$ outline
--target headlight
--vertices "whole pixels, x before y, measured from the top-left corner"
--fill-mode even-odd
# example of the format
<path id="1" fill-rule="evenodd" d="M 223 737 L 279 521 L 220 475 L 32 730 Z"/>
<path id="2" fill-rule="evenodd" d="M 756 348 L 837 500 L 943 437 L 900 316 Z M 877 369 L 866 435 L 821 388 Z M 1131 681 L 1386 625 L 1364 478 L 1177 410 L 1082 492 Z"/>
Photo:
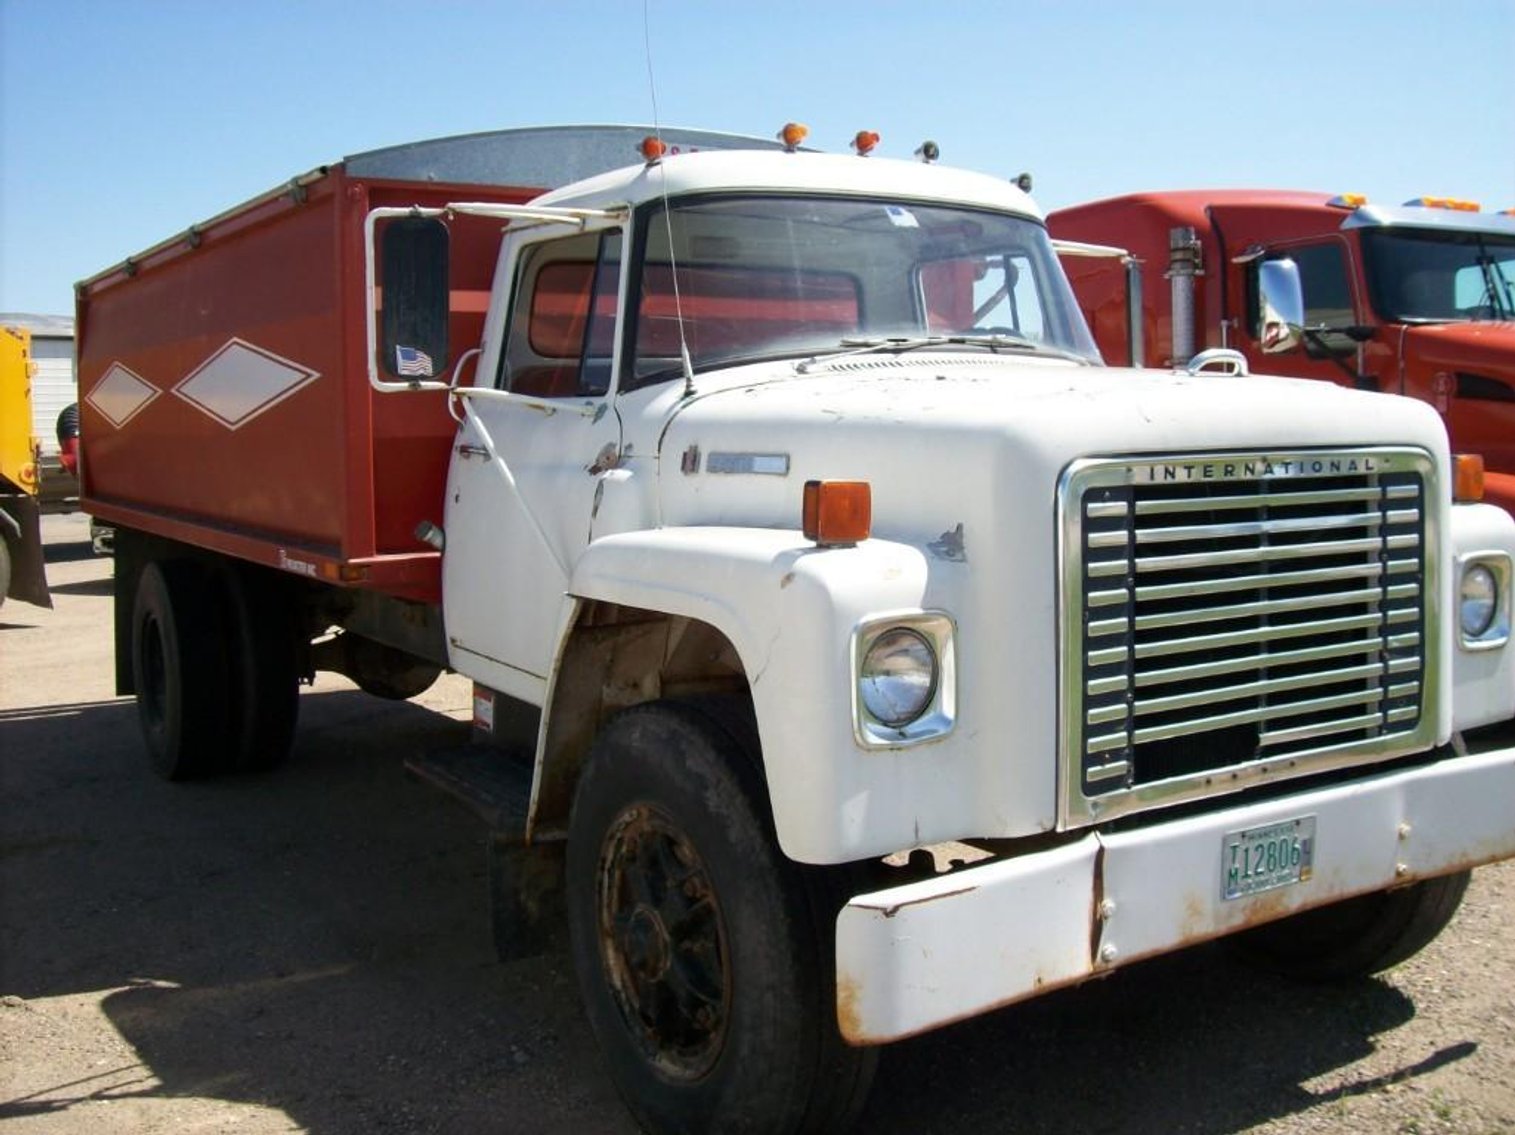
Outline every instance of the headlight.
<path id="1" fill-rule="evenodd" d="M 1473 564 L 1465 569 L 1461 578 L 1459 602 L 1459 614 L 1461 630 L 1466 639 L 1478 640 L 1485 636 L 1493 625 L 1498 614 L 1499 601 L 1497 581 L 1493 571 L 1485 564 Z"/>
<path id="2" fill-rule="evenodd" d="M 939 740 L 953 732 L 957 713 L 955 623 L 945 612 L 915 610 L 875 615 L 854 628 L 852 647 L 854 676 L 853 725 L 857 742 L 866 750 L 896 750 Z"/>
<path id="3" fill-rule="evenodd" d="M 859 671 L 859 691 L 865 709 L 873 719 L 891 728 L 901 728 L 916 720 L 931 706 L 939 678 L 938 661 L 932 646 L 923 635 L 913 629 L 898 627 L 878 635 L 866 648 Z"/>

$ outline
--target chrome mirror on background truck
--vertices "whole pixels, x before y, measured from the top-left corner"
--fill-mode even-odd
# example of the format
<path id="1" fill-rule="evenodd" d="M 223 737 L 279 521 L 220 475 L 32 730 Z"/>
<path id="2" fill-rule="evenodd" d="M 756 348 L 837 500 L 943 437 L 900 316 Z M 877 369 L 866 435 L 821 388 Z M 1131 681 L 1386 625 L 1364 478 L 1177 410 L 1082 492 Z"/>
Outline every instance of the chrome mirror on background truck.
<path id="1" fill-rule="evenodd" d="M 1279 354 L 1295 350 L 1303 339 L 1304 305 L 1299 269 L 1293 260 L 1284 258 L 1260 261 L 1257 266 L 1259 310 L 1259 341 L 1262 351 L 1267 354 Z"/>

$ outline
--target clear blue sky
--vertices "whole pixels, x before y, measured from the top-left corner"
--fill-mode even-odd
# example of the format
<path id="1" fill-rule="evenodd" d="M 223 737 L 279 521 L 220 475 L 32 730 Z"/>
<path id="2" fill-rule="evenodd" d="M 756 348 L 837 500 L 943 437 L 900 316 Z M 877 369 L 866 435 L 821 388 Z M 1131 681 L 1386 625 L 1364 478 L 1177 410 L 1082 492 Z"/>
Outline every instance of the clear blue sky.
<path id="1" fill-rule="evenodd" d="M 1515 0 L 1210 0 L 913 0 L 752 0 L 647 0 L 658 109 L 662 123 L 770 135 L 788 118 L 810 124 L 812 145 L 842 152 L 858 128 L 878 130 L 884 155 L 906 157 L 927 136 L 941 144 L 944 161 L 1009 177 L 1030 169 L 1043 209 L 1135 189 L 1239 185 L 1355 191 L 1392 203 L 1423 194 L 1473 197 L 1491 209 L 1515 206 Z M 554 3 L 294 0 L 0 0 L 0 311 L 71 314 L 72 283 L 310 168 L 359 151 L 418 139 L 532 124 L 651 121 L 643 0 L 558 0 Z"/>

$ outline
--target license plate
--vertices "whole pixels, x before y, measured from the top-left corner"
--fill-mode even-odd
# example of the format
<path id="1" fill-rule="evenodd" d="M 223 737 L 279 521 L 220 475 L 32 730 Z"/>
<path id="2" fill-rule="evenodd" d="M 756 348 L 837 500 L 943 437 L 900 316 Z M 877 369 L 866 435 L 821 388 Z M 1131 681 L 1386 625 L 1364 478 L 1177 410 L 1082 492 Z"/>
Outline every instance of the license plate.
<path id="1" fill-rule="evenodd" d="M 1221 872 L 1223 901 L 1242 898 L 1309 880 L 1312 874 L 1315 837 L 1315 816 L 1308 816 L 1227 833 L 1223 836 Z"/>

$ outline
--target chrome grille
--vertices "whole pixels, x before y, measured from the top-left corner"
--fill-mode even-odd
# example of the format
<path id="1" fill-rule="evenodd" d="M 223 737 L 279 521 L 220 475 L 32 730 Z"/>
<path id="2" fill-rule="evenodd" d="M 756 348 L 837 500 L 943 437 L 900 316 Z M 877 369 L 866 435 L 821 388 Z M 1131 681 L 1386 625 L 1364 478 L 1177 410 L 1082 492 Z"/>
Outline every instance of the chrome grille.
<path id="1" fill-rule="evenodd" d="M 1078 463 L 1068 472 L 1062 489 L 1065 819 L 1102 817 L 1235 788 L 1268 776 L 1300 775 L 1320 767 L 1370 760 L 1422 745 L 1433 723 L 1426 711 L 1429 583 L 1428 491 L 1434 467 L 1420 450 L 1369 450 L 1356 452 L 1194 456 Z"/>

